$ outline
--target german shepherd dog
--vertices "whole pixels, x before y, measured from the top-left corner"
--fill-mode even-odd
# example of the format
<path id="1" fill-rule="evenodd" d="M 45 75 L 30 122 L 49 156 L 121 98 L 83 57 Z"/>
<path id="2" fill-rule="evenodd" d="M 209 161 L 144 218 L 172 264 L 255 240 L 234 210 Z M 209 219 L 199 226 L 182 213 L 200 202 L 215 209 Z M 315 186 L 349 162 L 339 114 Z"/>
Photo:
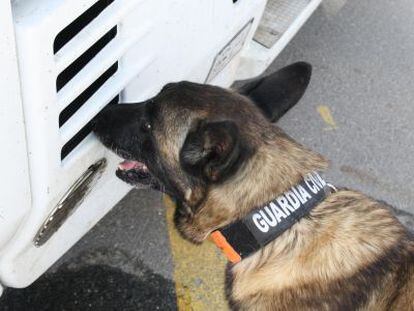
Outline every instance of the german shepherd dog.
<path id="1" fill-rule="evenodd" d="M 119 178 L 133 185 L 146 185 L 163 191 L 176 199 L 175 225 L 183 237 L 195 243 L 201 243 L 214 231 L 240 220 L 259 206 L 265 204 L 300 182 L 310 172 L 324 172 L 328 163 L 322 156 L 297 143 L 273 123 L 303 95 L 311 76 L 311 66 L 305 63 L 295 63 L 267 77 L 251 82 L 239 91 L 229 90 L 214 86 L 185 82 L 167 84 L 155 97 L 142 103 L 112 106 L 101 113 L 95 123 L 95 132 L 103 144 L 126 160 L 120 164 L 116 173 Z M 275 239 L 236 264 L 229 263 L 227 271 L 227 295 L 231 309 L 242 310 L 414 310 L 414 239 L 390 211 L 390 207 L 357 191 L 341 189 L 330 193 L 308 213 Z"/>

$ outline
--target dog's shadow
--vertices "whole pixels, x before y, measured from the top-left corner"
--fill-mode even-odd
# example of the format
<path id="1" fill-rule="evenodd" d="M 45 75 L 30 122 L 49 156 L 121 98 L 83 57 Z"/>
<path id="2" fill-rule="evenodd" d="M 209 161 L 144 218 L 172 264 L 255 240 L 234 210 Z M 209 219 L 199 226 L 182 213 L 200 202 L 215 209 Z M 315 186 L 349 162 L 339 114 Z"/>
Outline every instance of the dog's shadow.
<path id="1" fill-rule="evenodd" d="M 140 271 L 139 276 L 127 273 L 119 269 L 104 265 L 89 265 L 74 269 L 67 267 L 60 268 L 55 273 L 46 274 L 26 289 L 6 289 L 0 301 L 0 310 L 26 311 L 31 310 L 39 311 L 81 310 L 177 310 L 174 286 L 173 282 L 162 277 L 140 264 Z"/>

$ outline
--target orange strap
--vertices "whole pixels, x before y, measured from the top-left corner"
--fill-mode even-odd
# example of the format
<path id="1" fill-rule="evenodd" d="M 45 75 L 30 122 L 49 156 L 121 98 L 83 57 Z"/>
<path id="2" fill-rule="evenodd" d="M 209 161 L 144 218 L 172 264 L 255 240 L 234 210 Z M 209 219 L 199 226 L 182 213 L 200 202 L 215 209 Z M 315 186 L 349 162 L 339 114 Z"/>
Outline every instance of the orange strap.
<path id="1" fill-rule="evenodd" d="M 211 233 L 211 237 L 218 248 L 220 248 L 224 253 L 229 261 L 233 263 L 237 263 L 241 261 L 241 257 L 233 248 L 222 234 L 220 231 L 215 231 Z"/>

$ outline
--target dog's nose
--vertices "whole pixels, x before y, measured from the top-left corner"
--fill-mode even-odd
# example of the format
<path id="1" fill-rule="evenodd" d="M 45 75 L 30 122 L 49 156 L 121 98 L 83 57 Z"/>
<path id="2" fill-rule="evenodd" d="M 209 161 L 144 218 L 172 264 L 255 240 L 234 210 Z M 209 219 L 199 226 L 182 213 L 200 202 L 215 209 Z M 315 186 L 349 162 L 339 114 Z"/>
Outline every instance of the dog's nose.
<path id="1" fill-rule="evenodd" d="M 110 113 L 104 112 L 106 111 L 102 111 L 92 119 L 91 124 L 92 130 L 99 138 L 102 134 L 106 133 L 106 129 L 109 127 L 110 121 Z"/>
<path id="2" fill-rule="evenodd" d="M 94 117 L 91 121 L 92 130 L 95 131 L 97 131 L 99 128 L 99 126 L 102 122 L 102 114 L 100 113 Z"/>
<path id="3" fill-rule="evenodd" d="M 94 131 L 97 123 L 96 118 L 95 116 L 94 120 L 93 118 L 90 123 L 91 125 L 92 130 Z"/>
<path id="4" fill-rule="evenodd" d="M 114 114 L 115 108 L 115 106 L 107 106 L 94 117 L 91 122 L 92 128 L 95 132 L 100 130 L 103 129 L 105 124 L 108 125 L 110 122 Z"/>

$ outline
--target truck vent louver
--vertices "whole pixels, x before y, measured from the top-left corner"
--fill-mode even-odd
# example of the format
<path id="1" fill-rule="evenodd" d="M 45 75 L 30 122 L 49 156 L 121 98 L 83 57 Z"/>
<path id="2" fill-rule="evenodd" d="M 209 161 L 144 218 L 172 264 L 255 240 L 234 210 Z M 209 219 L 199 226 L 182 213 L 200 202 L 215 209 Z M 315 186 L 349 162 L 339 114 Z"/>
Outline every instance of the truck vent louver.
<path id="1" fill-rule="evenodd" d="M 77 75 L 81 73 L 90 73 L 88 64 L 92 64 L 93 59 L 109 45 L 117 36 L 117 25 L 114 25 L 109 31 L 97 38 L 95 42 L 88 47 L 85 46 L 83 53 L 66 66 L 58 75 L 56 79 L 56 90 L 59 96 L 61 92 L 67 94 L 72 92 L 74 99 L 63 106 L 59 116 L 59 127 L 70 127 L 74 126 L 81 129 L 67 137 L 61 151 L 61 161 L 86 138 L 92 129 L 91 120 L 79 124 L 79 114 L 83 114 L 83 106 L 91 107 L 96 105 L 96 96 L 94 101 L 90 99 L 108 84 L 110 80 L 118 70 L 118 63 L 117 61 L 101 74 L 97 74 L 96 79 L 88 83 L 88 87 L 79 92 L 75 90 L 79 80 Z M 82 32 L 85 28 L 91 29 L 95 26 L 93 20 L 101 14 L 115 0 L 100 0 L 82 14 L 61 31 L 55 38 L 53 49 L 55 54 L 68 53 L 72 46 L 68 44 L 71 40 L 79 39 L 75 37 Z M 105 102 L 109 101 L 108 105 L 114 104 L 118 103 L 119 95 L 114 98 L 102 98 L 100 105 Z M 76 113 L 78 118 L 72 118 Z"/>
<path id="2" fill-rule="evenodd" d="M 114 27 L 102 37 L 84 53 L 58 75 L 56 82 L 56 86 L 57 92 L 63 87 L 81 70 L 107 45 L 110 41 L 114 39 L 117 33 L 117 29 L 118 28 Z"/>
<path id="3" fill-rule="evenodd" d="M 118 69 L 118 63 L 115 63 L 106 71 L 95 81 L 84 91 L 77 97 L 60 113 L 59 118 L 59 126 L 61 127 L 80 107 L 94 94 L 95 94 L 104 83 L 113 76 Z"/>
<path id="4" fill-rule="evenodd" d="M 72 138 L 62 147 L 61 152 L 61 158 L 62 160 L 77 146 L 81 143 L 83 139 L 84 139 L 91 133 L 92 129 L 92 121 L 90 121 Z M 110 103 L 106 106 L 110 105 L 117 104 L 119 100 L 118 96 L 111 100 Z"/>
<path id="5" fill-rule="evenodd" d="M 84 28 L 101 13 L 112 3 L 115 1 L 113 0 L 100 0 L 92 6 L 86 11 L 60 32 L 56 37 L 54 41 L 54 52 L 55 54 L 68 42 L 78 33 Z"/>

